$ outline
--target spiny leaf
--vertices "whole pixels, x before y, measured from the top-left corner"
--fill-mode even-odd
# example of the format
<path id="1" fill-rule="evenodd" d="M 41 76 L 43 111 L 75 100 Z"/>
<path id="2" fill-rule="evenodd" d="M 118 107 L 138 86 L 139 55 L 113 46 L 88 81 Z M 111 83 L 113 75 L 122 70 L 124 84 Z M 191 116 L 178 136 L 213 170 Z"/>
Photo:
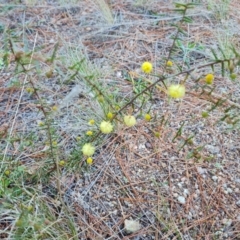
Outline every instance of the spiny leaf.
<path id="1" fill-rule="evenodd" d="M 56 57 L 57 50 L 59 46 L 59 42 L 57 42 L 54 47 L 53 53 L 49 61 L 52 63 Z"/>
<path id="2" fill-rule="evenodd" d="M 219 60 L 217 55 L 214 49 L 210 49 L 215 59 L 215 60 Z"/>
<path id="3" fill-rule="evenodd" d="M 190 17 L 184 16 L 183 19 L 184 22 L 188 23 L 192 23 L 192 19 Z"/>
<path id="4" fill-rule="evenodd" d="M 221 49 L 223 48 L 219 48 L 219 50 L 222 54 L 225 60 L 227 58 L 223 50 Z"/>
<path id="5" fill-rule="evenodd" d="M 187 6 L 187 4 L 181 3 L 175 3 L 175 7 L 178 8 L 183 8 L 181 7 L 186 8 Z"/>
<path id="6" fill-rule="evenodd" d="M 225 75 L 224 61 L 222 62 L 221 63 L 221 72 L 223 78 Z"/>

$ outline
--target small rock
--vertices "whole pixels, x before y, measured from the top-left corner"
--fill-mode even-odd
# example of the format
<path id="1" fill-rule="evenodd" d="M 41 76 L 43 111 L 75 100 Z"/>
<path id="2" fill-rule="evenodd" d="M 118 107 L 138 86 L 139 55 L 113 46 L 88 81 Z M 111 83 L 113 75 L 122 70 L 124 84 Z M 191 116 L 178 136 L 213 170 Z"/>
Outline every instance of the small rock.
<path id="1" fill-rule="evenodd" d="M 133 233 L 141 229 L 141 225 L 140 225 L 139 221 L 131 220 L 127 220 L 127 218 L 124 222 L 124 227 L 127 233 Z"/>
<path id="2" fill-rule="evenodd" d="M 212 176 L 212 179 L 215 183 L 218 179 L 218 177 L 216 176 Z"/>
<path id="3" fill-rule="evenodd" d="M 181 204 L 185 204 L 186 202 L 185 198 L 182 196 L 180 196 L 177 198 L 178 200 Z"/>
<path id="4" fill-rule="evenodd" d="M 189 190 L 188 189 L 184 189 L 183 193 L 185 197 L 188 195 L 189 195 Z"/>
<path id="5" fill-rule="evenodd" d="M 232 224 L 232 219 L 228 219 L 224 218 L 222 221 L 223 224 L 228 227 Z"/>
<path id="6" fill-rule="evenodd" d="M 230 188 L 227 188 L 226 191 L 230 194 L 234 191 Z"/>
<path id="7" fill-rule="evenodd" d="M 210 153 L 215 155 L 219 153 L 220 152 L 220 148 L 218 147 L 217 147 L 210 145 L 206 145 L 206 148 Z"/>
<path id="8" fill-rule="evenodd" d="M 123 72 L 119 71 L 116 73 L 116 77 L 121 78 L 122 77 L 122 73 Z"/>
<path id="9" fill-rule="evenodd" d="M 173 193 L 173 195 L 176 199 L 178 197 L 178 193 Z"/>
<path id="10" fill-rule="evenodd" d="M 224 232 L 220 231 L 218 231 L 214 233 L 216 234 L 214 235 L 220 235 Z"/>
<path id="11" fill-rule="evenodd" d="M 178 187 L 181 188 L 182 188 L 182 183 L 177 183 Z"/>
<path id="12" fill-rule="evenodd" d="M 163 162 L 161 162 L 161 166 L 164 168 L 168 167 L 167 166 L 167 164 Z"/>
<path id="13" fill-rule="evenodd" d="M 203 174 L 207 171 L 206 170 L 200 167 L 197 167 L 197 170 L 199 174 Z"/>
<path id="14" fill-rule="evenodd" d="M 196 194 L 193 194 L 193 198 L 196 199 L 198 198 L 198 194 L 194 193 Z"/>
<path id="15" fill-rule="evenodd" d="M 118 211 L 117 209 L 112 212 L 113 215 L 117 215 Z"/>

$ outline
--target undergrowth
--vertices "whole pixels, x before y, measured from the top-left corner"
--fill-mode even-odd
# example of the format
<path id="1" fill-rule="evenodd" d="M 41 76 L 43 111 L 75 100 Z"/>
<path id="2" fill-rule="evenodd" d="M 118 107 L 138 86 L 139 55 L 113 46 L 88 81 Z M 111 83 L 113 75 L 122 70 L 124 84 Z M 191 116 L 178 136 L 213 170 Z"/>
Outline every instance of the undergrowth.
<path id="1" fill-rule="evenodd" d="M 101 69 L 97 69 L 85 56 L 81 49 L 68 48 L 68 60 L 59 51 L 59 43 L 56 43 L 52 53 L 43 54 L 37 42 L 37 32 L 35 36 L 34 46 L 22 40 L 14 30 L 4 29 L 4 43 L 1 53 L 0 69 L 12 68 L 13 79 L 8 86 L 20 89 L 20 94 L 15 105 L 15 113 L 8 126 L 1 128 L 0 181 L 1 221 L 1 237 L 7 239 L 78 239 L 80 228 L 75 221 L 64 198 L 64 192 L 61 186 L 61 173 L 70 174 L 82 173 L 94 171 L 94 162 L 103 146 L 117 135 L 119 131 L 126 131 L 130 128 L 138 129 L 138 119 L 145 120 L 153 138 L 161 139 L 161 129 L 170 124 L 169 120 L 164 113 L 156 115 L 152 109 L 155 96 L 161 94 L 161 98 L 166 98 L 173 107 L 179 104 L 185 104 L 183 100 L 186 96 L 196 95 L 210 104 L 202 113 L 202 119 L 207 119 L 212 112 L 218 110 L 222 114 L 214 124 L 226 123 L 229 131 L 239 129 L 239 105 L 226 97 L 215 93 L 215 79 L 219 76 L 225 76 L 238 84 L 238 67 L 240 63 L 240 55 L 234 47 L 227 44 L 227 49 L 220 48 L 211 50 L 211 59 L 192 68 L 190 54 L 192 50 L 201 52 L 205 47 L 191 42 L 186 43 L 184 39 L 187 35 L 185 26 L 191 26 L 192 20 L 188 15 L 188 11 L 195 7 L 195 3 L 177 4 L 174 11 L 182 17 L 172 24 L 173 29 L 172 45 L 166 57 L 154 67 L 152 63 L 147 60 L 140 66 L 142 73 L 126 73 L 124 77 L 131 86 L 132 92 L 126 96 L 122 96 L 118 88 L 99 81 L 103 73 Z M 203 146 L 194 142 L 196 135 L 182 135 L 186 122 L 182 122 L 176 131 L 169 136 L 172 142 L 177 142 L 179 151 L 188 147 L 188 158 L 198 162 L 211 161 L 213 156 L 203 154 Z M 65 148 L 64 136 L 59 135 L 59 129 L 68 128 L 67 124 L 61 123 L 61 116 L 67 114 L 68 103 L 77 96 L 87 99 L 89 104 L 78 103 L 79 113 L 72 121 L 74 129 L 81 129 L 81 134 L 68 139 L 73 142 L 72 147 Z M 72 85 L 72 91 L 65 96 L 60 104 L 53 105 L 46 97 L 45 92 L 47 88 L 38 83 L 42 80 L 56 78 L 59 86 Z M 23 100 L 28 102 L 37 112 L 34 123 L 29 124 L 29 129 L 16 128 L 18 121 L 17 116 Z M 105 19 L 108 24 L 112 24 L 114 20 L 110 10 L 104 1 L 97 1 L 98 6 L 105 12 Z M 227 1 L 221 6 L 225 17 L 227 10 Z M 34 163 L 26 159 L 34 155 L 38 160 Z M 176 235 L 180 238 L 179 230 L 174 226 Z M 47 191 L 51 192 L 52 196 L 44 195 Z M 168 228 L 173 223 L 169 222 L 164 227 Z M 136 1 L 136 4 L 143 4 L 144 1 Z M 215 6 L 209 2 L 209 9 Z M 49 182 L 55 182 L 55 186 L 50 185 Z M 160 215 L 155 216 L 161 220 Z"/>

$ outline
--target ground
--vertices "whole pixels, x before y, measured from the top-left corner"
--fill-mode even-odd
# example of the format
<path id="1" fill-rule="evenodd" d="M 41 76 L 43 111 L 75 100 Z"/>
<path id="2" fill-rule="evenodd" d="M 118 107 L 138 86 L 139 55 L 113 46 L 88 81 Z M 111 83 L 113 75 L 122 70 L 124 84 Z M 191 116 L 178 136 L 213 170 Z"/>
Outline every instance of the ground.
<path id="1" fill-rule="evenodd" d="M 219 54 L 222 48 L 227 58 L 231 56 L 230 45 L 239 50 L 240 6 L 239 0 L 225 1 L 216 0 L 194 1 L 200 4 L 189 10 L 188 16 L 192 17 L 193 23 L 185 24 L 183 28 L 187 33 L 178 42 L 178 48 L 171 58 L 173 66 L 169 74 L 178 72 L 177 65 L 187 69 L 196 68 L 186 82 L 186 96 L 181 100 L 171 100 L 158 88 L 154 88 L 152 96 L 142 109 L 140 100 L 123 110 L 136 116 L 137 124 L 129 129 L 119 121 L 111 135 L 105 135 L 96 141 L 96 152 L 93 165 L 87 166 L 77 150 L 80 144 L 78 137 L 82 138 L 90 128 L 88 121 L 92 119 L 99 123 L 109 109 L 103 109 L 100 99 L 93 90 L 95 85 L 103 92 L 110 92 L 113 104 L 126 101 L 148 84 L 138 82 L 144 75 L 141 71 L 141 62 L 148 61 L 153 62 L 155 76 L 164 72 L 164 62 L 171 48 L 176 29 L 172 24 L 177 23 L 181 17 L 174 9 L 173 1 L 146 1 L 142 0 L 106 1 L 104 6 L 103 1 L 0 1 L 1 61 L 0 96 L 1 178 L 6 179 L 6 168 L 10 171 L 11 183 L 5 192 L 0 192 L 1 211 L 0 238 L 5 239 L 189 239 L 240 239 L 240 143 L 239 126 L 234 125 L 231 119 L 225 116 L 228 111 L 238 117 L 240 106 L 239 75 L 233 82 L 228 75 L 222 76 L 219 66 L 215 67 L 214 91 L 211 96 L 195 88 L 203 83 L 201 77 L 212 71 L 211 67 L 197 68 L 212 61 L 211 48 Z M 45 130 L 39 126 L 45 119 L 41 106 L 51 109 L 55 105 L 57 110 L 50 116 L 57 144 L 57 159 L 66 161 L 66 165 L 55 171 L 49 156 L 49 140 Z M 32 51 L 33 73 L 25 74 L 16 69 L 16 55 Z M 19 221 L 25 213 L 25 206 L 34 206 L 26 215 L 27 227 Z M 138 229 L 127 232 L 126 220 L 133 220 Z M 3 66 L 5 48 L 9 48 L 8 67 Z M 38 90 L 42 103 L 31 91 L 33 83 Z M 144 119 L 144 112 L 149 110 L 152 117 L 150 123 Z M 204 119 L 202 113 L 221 103 Z M 179 82 L 184 80 L 182 75 L 168 81 Z M 80 63 L 78 74 L 74 75 L 75 63 Z M 17 186 L 21 195 L 9 191 Z M 56 49 L 53 63 L 49 60 Z M 157 80 L 152 76 L 151 81 Z"/>

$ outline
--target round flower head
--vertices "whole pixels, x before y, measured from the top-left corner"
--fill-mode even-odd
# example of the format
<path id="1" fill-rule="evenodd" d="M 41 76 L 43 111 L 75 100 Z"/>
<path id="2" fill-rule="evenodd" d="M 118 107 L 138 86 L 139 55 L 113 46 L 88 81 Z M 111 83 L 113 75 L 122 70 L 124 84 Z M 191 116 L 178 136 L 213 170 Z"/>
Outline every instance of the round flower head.
<path id="1" fill-rule="evenodd" d="M 89 120 L 88 124 L 90 125 L 94 125 L 95 124 L 95 120 L 94 119 L 90 119 L 92 120 Z"/>
<path id="2" fill-rule="evenodd" d="M 207 74 L 205 77 L 205 82 L 208 84 L 212 84 L 214 79 L 214 75 L 212 74 Z"/>
<path id="3" fill-rule="evenodd" d="M 110 121 L 113 117 L 113 113 L 112 112 L 109 112 L 107 113 L 107 117 Z"/>
<path id="4" fill-rule="evenodd" d="M 30 87 L 28 87 L 27 86 L 26 91 L 30 94 L 34 93 L 34 89 Z"/>
<path id="5" fill-rule="evenodd" d="M 134 126 L 136 124 L 136 120 L 134 116 L 128 115 L 126 116 L 124 116 L 124 123 L 129 127 Z"/>
<path id="6" fill-rule="evenodd" d="M 230 76 L 231 80 L 235 80 L 237 78 L 237 74 L 235 73 L 231 73 Z"/>
<path id="7" fill-rule="evenodd" d="M 149 114 L 145 114 L 144 118 L 145 118 L 146 121 L 150 121 L 151 119 L 151 115 Z"/>
<path id="8" fill-rule="evenodd" d="M 65 165 L 65 161 L 63 160 L 62 159 L 59 163 L 59 166 L 63 167 Z"/>
<path id="9" fill-rule="evenodd" d="M 102 133 L 108 134 L 108 133 L 112 132 L 113 128 L 113 125 L 108 121 L 102 121 L 100 125 L 100 129 Z"/>
<path id="10" fill-rule="evenodd" d="M 43 126 L 45 125 L 44 122 L 40 121 L 38 122 L 38 126 L 42 127 Z"/>
<path id="11" fill-rule="evenodd" d="M 144 73 L 148 73 L 152 72 L 153 67 L 151 63 L 149 62 L 144 62 L 141 67 L 141 68 Z"/>
<path id="12" fill-rule="evenodd" d="M 184 97 L 185 93 L 185 86 L 183 85 L 177 84 L 173 84 L 169 86 L 168 89 L 168 95 L 173 98 L 180 98 Z"/>
<path id="13" fill-rule="evenodd" d="M 5 170 L 4 174 L 7 176 L 11 175 L 10 174 L 10 170 Z"/>
<path id="14" fill-rule="evenodd" d="M 82 149 L 83 155 L 84 155 L 89 157 L 93 155 L 95 151 L 95 147 L 94 146 L 93 147 L 91 143 L 87 143 L 83 145 Z"/>
<path id="15" fill-rule="evenodd" d="M 93 163 L 93 159 L 90 157 L 88 157 L 86 161 L 88 165 L 92 165 Z"/>
<path id="16" fill-rule="evenodd" d="M 87 131 L 86 134 L 88 136 L 92 136 L 93 134 L 93 132 L 91 131 Z"/>
<path id="17" fill-rule="evenodd" d="M 173 66 L 173 62 L 169 60 L 168 60 L 166 64 L 168 68 L 169 67 L 172 67 Z"/>
<path id="18" fill-rule="evenodd" d="M 53 111 L 57 111 L 58 109 L 58 108 L 55 104 L 52 108 Z"/>

